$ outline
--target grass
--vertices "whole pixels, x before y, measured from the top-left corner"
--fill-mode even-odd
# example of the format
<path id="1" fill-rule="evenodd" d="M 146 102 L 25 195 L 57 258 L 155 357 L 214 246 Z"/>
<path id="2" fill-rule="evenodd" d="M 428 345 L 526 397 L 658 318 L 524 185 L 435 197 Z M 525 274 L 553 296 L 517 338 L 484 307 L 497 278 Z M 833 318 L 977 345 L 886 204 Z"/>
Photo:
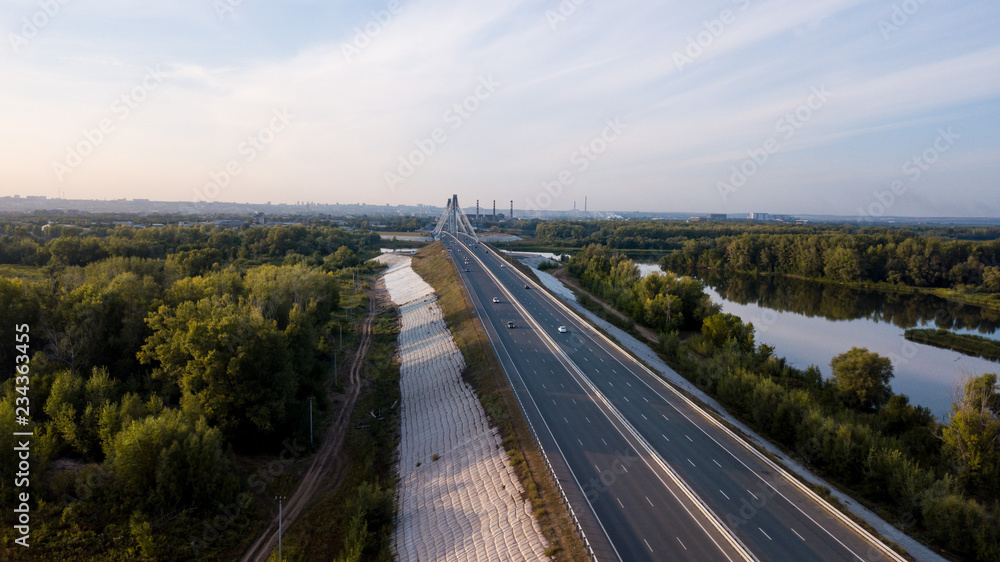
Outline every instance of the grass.
<path id="1" fill-rule="evenodd" d="M 435 288 L 448 326 L 465 360 L 466 366 L 463 377 L 474 389 L 492 424 L 498 428 L 504 447 L 530 501 L 539 525 L 551 546 L 546 553 L 558 560 L 587 560 L 586 552 L 545 463 L 501 367 L 454 266 L 440 243 L 433 243 L 419 252 L 413 260 L 413 268 L 427 282 Z"/>
<path id="2" fill-rule="evenodd" d="M 916 342 L 956 351 L 967 355 L 981 357 L 995 361 L 1000 361 L 1000 341 L 993 340 L 982 336 L 956 333 L 940 329 L 907 329 L 904 334 L 906 339 Z"/>

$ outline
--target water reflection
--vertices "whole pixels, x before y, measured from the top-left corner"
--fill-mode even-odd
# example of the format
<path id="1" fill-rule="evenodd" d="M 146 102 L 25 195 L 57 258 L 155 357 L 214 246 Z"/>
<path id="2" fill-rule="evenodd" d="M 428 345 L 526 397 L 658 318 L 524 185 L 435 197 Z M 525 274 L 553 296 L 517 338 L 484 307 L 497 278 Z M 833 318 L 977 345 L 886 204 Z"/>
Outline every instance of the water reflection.
<path id="1" fill-rule="evenodd" d="M 831 374 L 829 364 L 832 358 L 854 346 L 863 347 L 892 359 L 895 373 L 892 385 L 895 392 L 908 394 L 913 402 L 926 406 L 941 420 L 945 420 L 955 396 L 956 385 L 966 377 L 987 372 L 1000 372 L 1000 364 L 948 350 L 907 341 L 903 336 L 904 329 L 914 327 L 934 327 L 984 335 L 996 339 L 1000 333 L 1000 314 L 974 306 L 957 304 L 932 296 L 885 293 L 789 278 L 723 274 L 714 271 L 698 270 L 676 272 L 697 277 L 707 283 L 712 300 L 721 304 L 724 312 L 734 314 L 755 325 L 758 342 L 774 346 L 776 354 L 787 358 L 791 364 L 801 368 L 816 364 L 828 378 Z"/>
<path id="2" fill-rule="evenodd" d="M 887 323 L 903 329 L 915 327 L 934 327 L 949 330 L 970 332 L 997 339 L 1000 328 L 1000 311 L 984 309 L 978 306 L 956 303 L 930 295 L 891 293 L 783 277 L 722 274 L 711 270 L 682 272 L 698 277 L 725 299 L 740 304 L 756 304 L 767 308 L 831 320 L 869 319 L 879 323 Z"/>

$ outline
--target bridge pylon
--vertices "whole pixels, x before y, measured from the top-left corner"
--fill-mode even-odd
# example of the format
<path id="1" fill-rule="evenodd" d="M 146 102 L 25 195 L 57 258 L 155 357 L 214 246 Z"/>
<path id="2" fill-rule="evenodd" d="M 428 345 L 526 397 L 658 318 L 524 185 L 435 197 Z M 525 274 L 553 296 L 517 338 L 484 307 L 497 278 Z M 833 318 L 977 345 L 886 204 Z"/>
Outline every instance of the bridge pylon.
<path id="1" fill-rule="evenodd" d="M 462 210 L 458 202 L 457 194 L 454 194 L 448 201 L 445 210 L 432 233 L 435 239 L 438 240 L 442 232 L 447 232 L 456 235 L 460 233 L 466 234 L 478 241 L 475 231 L 466 215 Z"/>

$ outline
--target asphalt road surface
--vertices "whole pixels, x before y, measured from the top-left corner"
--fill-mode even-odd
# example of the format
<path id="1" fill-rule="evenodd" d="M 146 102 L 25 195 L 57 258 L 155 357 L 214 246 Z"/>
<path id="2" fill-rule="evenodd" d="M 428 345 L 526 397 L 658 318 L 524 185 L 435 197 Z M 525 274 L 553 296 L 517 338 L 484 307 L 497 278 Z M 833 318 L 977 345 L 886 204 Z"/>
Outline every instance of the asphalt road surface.
<path id="1" fill-rule="evenodd" d="M 748 557 L 763 560 L 887 560 L 886 550 L 817 502 L 699 410 L 607 340 L 488 248 L 445 235 L 445 241 L 520 401 L 599 559 L 645 560 L 738 560 Z"/>

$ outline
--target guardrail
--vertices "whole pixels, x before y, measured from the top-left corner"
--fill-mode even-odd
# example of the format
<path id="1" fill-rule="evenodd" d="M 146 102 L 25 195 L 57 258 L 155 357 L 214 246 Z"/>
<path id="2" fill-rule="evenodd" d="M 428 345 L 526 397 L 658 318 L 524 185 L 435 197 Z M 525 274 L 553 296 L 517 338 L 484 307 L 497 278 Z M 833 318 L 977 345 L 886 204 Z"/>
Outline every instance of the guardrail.
<path id="1" fill-rule="evenodd" d="M 502 369 L 514 396 L 523 414 L 533 439 L 539 450 L 548 471 L 554 482 L 562 500 L 569 513 L 574 525 L 591 560 L 597 562 L 597 556 L 567 496 L 536 431 L 525 406 L 514 387 L 514 383 L 502 361 L 500 361 Z M 478 309 L 473 305 L 472 307 L 485 330 L 487 324 L 480 314 Z M 499 359 L 500 355 L 492 339 L 488 337 L 495 353 Z M 463 277 L 459 276 L 465 286 L 467 293 L 472 294 Z M 458 267 L 454 253 L 451 256 L 453 263 Z"/>
<path id="2" fill-rule="evenodd" d="M 889 559 L 898 562 L 907 562 L 906 558 L 896 552 L 881 540 L 824 499 L 792 475 L 718 420 L 681 392 L 655 373 L 640 361 L 635 360 L 636 364 L 649 375 L 719 429 L 780 475 L 806 496 L 867 541 Z M 591 326 L 590 322 L 583 318 L 545 288 L 540 288 L 551 296 L 554 303 L 572 317 L 577 318 L 581 323 Z M 593 329 L 594 333 L 623 355 L 631 358 L 632 356 L 627 350 L 599 330 Z M 537 283 L 517 268 L 511 268 L 530 283 L 539 288 Z"/>

